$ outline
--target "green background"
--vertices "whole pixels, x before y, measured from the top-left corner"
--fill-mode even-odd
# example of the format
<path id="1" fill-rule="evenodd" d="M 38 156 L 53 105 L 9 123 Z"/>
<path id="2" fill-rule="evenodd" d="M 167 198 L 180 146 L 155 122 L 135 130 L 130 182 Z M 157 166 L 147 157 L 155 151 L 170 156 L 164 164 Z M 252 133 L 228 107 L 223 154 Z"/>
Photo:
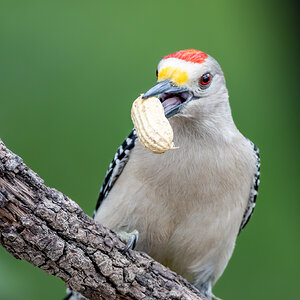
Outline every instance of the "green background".
<path id="1" fill-rule="evenodd" d="M 0 3 L 0 136 L 9 148 L 21 156 L 27 164 L 44 178 L 46 184 L 60 190 L 79 203 L 86 213 L 92 214 L 103 177 L 116 149 L 132 128 L 130 116 L 131 103 L 140 94 L 154 85 L 156 64 L 163 56 L 181 49 L 194 48 L 207 52 L 218 60 L 226 76 L 234 119 L 241 132 L 259 146 L 262 160 L 261 183 L 256 210 L 250 223 L 238 239 L 234 254 L 226 270 L 214 289 L 216 295 L 226 300 L 255 299 L 295 299 L 299 297 L 299 255 L 300 251 L 299 224 L 299 161 L 298 156 L 299 136 L 299 55 L 297 9 L 293 2 L 273 1 L 168 1 L 57 1 L 7 0 Z M 23 261 L 17 261 L 0 247 L 0 300 L 59 299 L 64 295 L 65 285 L 61 280 L 51 276 Z"/>

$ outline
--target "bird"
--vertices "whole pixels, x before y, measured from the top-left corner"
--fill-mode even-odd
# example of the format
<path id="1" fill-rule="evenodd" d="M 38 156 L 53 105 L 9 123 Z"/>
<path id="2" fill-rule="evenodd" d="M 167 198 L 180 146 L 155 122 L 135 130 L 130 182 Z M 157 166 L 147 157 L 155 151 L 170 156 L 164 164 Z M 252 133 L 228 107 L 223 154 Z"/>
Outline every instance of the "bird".
<path id="1" fill-rule="evenodd" d="M 133 245 L 136 250 L 143 251 L 159 262 L 181 275 L 194 285 L 208 299 L 217 299 L 212 292 L 212 288 L 224 271 L 232 255 L 237 237 L 248 222 L 255 207 L 260 175 L 260 160 L 258 148 L 237 129 L 232 116 L 224 74 L 219 64 L 212 56 L 195 49 L 185 49 L 165 56 L 159 61 L 156 71 L 157 83 L 144 94 L 143 98 L 157 96 L 161 102 L 174 133 L 174 143 L 178 148 L 161 154 L 153 154 L 141 145 L 134 128 L 118 149 L 108 169 L 100 191 L 94 215 L 94 219 L 103 225 L 121 233 L 128 233 L 126 252 Z"/>

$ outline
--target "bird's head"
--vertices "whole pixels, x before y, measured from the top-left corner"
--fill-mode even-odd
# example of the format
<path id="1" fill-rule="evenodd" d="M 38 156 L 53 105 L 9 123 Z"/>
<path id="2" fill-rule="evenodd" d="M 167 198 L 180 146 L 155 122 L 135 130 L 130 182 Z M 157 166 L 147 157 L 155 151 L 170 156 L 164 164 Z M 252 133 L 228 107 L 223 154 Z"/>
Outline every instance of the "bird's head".
<path id="1" fill-rule="evenodd" d="M 146 98 L 157 95 L 161 101 L 167 117 L 171 117 L 175 115 L 194 115 L 200 110 L 208 106 L 211 107 L 216 105 L 220 102 L 228 102 L 228 96 L 224 76 L 220 66 L 215 59 L 201 51 L 192 49 L 178 51 L 165 57 L 159 62 L 156 73 L 158 82 L 142 96 Z"/>

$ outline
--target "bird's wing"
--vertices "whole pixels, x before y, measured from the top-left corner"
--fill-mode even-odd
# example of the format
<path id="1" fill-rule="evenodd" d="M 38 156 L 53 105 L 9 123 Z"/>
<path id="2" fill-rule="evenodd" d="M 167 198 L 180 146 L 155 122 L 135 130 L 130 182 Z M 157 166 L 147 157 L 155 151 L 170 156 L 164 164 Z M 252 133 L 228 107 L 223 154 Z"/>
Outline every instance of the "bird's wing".
<path id="1" fill-rule="evenodd" d="M 250 143 L 256 156 L 256 171 L 254 175 L 249 197 L 248 204 L 243 217 L 239 232 L 244 228 L 250 219 L 255 207 L 256 203 L 256 199 L 258 192 L 258 188 L 260 181 L 260 162 L 259 149 L 249 140 Z"/>
<path id="2" fill-rule="evenodd" d="M 98 199 L 94 213 L 94 217 L 96 213 L 104 199 L 106 198 L 113 186 L 116 181 L 122 172 L 127 162 L 128 162 L 131 151 L 135 145 L 136 140 L 137 136 L 135 129 L 133 129 L 129 135 L 118 149 L 112 161 L 109 166 L 108 170 L 106 173 L 102 186 L 101 186 Z"/>

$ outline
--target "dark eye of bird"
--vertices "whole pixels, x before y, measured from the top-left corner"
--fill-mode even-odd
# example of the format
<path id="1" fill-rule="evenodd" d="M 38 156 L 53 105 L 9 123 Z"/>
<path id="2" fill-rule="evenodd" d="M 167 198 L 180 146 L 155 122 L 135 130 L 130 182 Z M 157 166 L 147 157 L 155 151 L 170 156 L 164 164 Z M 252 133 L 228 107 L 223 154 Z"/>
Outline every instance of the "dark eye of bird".
<path id="1" fill-rule="evenodd" d="M 156 77 L 158 77 L 158 70 L 156 68 Z"/>
<path id="2" fill-rule="evenodd" d="M 207 74 L 202 75 L 200 81 L 201 85 L 203 86 L 207 86 L 211 81 L 211 75 L 209 73 L 205 73 Z"/>

